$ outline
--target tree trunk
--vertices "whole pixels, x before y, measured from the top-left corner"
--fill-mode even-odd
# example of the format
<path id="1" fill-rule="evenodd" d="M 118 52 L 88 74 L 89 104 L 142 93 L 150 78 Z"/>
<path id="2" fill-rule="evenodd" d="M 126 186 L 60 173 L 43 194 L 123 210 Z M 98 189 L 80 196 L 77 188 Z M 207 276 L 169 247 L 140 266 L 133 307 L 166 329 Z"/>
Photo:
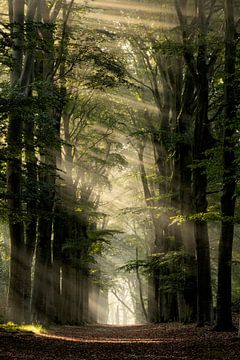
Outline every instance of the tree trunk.
<path id="1" fill-rule="evenodd" d="M 136 270 L 137 282 L 138 280 L 139 297 L 141 306 L 144 319 L 145 319 L 146 322 L 148 317 L 145 306 L 143 294 L 143 288 L 138 266 L 137 264 Z M 136 248 L 136 262 L 138 262 L 138 248 Z"/>
<path id="2" fill-rule="evenodd" d="M 27 199 L 27 219 L 25 223 L 26 240 L 25 267 L 24 290 L 24 310 L 25 320 L 28 324 L 31 320 L 31 302 L 32 276 L 32 264 L 35 247 L 36 243 L 37 213 L 37 159 L 35 155 L 34 140 L 34 124 L 32 119 L 26 119 L 24 128 L 26 161 L 27 174 L 26 187 L 27 193 L 29 196 Z"/>
<path id="3" fill-rule="evenodd" d="M 63 324 L 69 324 L 69 322 L 71 311 L 71 288 L 70 283 L 71 285 L 70 271 L 70 267 L 68 261 L 65 260 L 63 264 L 62 265 L 62 312 L 61 319 Z"/>
<path id="4" fill-rule="evenodd" d="M 163 231 L 161 223 L 154 213 L 154 209 L 156 205 L 152 198 L 153 197 L 151 193 L 147 179 L 147 176 L 144 164 L 143 156 L 144 150 L 144 145 L 140 144 L 138 152 L 139 164 L 140 177 L 142 182 L 145 199 L 146 205 L 151 208 L 149 210 L 153 225 L 154 233 L 154 245 L 150 243 L 150 255 L 159 251 L 159 248 L 163 246 Z M 160 275 L 158 270 L 154 270 L 149 278 L 148 283 L 149 281 L 148 288 L 148 296 L 151 296 L 151 298 L 148 298 L 148 316 L 147 314 L 148 321 L 155 323 L 159 321 L 159 285 L 160 287 L 159 278 Z"/>
<path id="5" fill-rule="evenodd" d="M 65 228 L 65 222 L 66 214 L 64 214 L 63 210 L 60 203 L 57 203 L 61 201 L 59 198 L 55 207 L 54 216 L 54 233 L 52 250 L 53 252 L 53 298 L 54 316 L 54 320 L 57 324 L 62 322 L 61 313 L 62 290 L 61 287 L 62 281 L 61 277 L 62 255 L 62 246 L 64 242 Z"/>
<path id="6" fill-rule="evenodd" d="M 193 153 L 193 164 L 195 167 L 193 171 L 193 192 L 195 209 L 197 217 L 194 225 L 197 255 L 198 277 L 197 289 L 198 325 L 211 324 L 213 319 L 212 299 L 211 276 L 210 257 L 208 231 L 207 222 L 200 217 L 207 212 L 207 180 L 206 167 L 204 163 L 206 160 L 206 151 L 212 147 L 212 140 L 210 132 L 210 126 L 208 117 L 209 103 L 209 79 L 207 57 L 207 19 L 205 13 L 205 0 L 198 0 L 197 4 L 199 36 L 198 39 L 198 50 L 196 63 L 197 73 L 197 111 L 195 123 Z"/>
<path id="7" fill-rule="evenodd" d="M 148 279 L 148 322 L 153 323 L 157 323 L 159 319 L 159 305 L 158 307 L 159 299 L 159 290 L 158 292 L 159 286 L 159 272 L 155 270 L 154 274 L 151 274 Z"/>
<path id="8" fill-rule="evenodd" d="M 193 146 L 193 196 L 196 215 L 197 218 L 194 225 L 195 238 L 197 250 L 198 274 L 197 294 L 198 300 L 198 326 L 208 324 L 212 322 L 212 296 L 211 283 L 210 260 L 208 232 L 207 223 L 204 219 L 204 215 L 207 210 L 207 180 L 206 167 L 204 163 L 206 160 L 206 150 L 210 149 L 212 145 L 212 140 L 210 132 L 210 125 L 208 117 L 209 89 L 209 72 L 207 46 L 207 39 L 208 25 L 211 17 L 210 13 L 207 17 L 205 13 L 207 4 L 205 0 L 196 0 L 196 6 L 198 37 L 198 42 L 197 57 L 195 60 L 195 55 L 190 48 L 191 28 L 188 23 L 187 10 L 187 1 L 183 1 L 175 0 L 175 6 L 181 29 L 184 49 L 183 53 L 188 69 L 194 80 L 197 91 L 197 104 Z"/>
<path id="9" fill-rule="evenodd" d="M 35 267 L 35 271 L 33 291 L 33 304 L 34 320 L 46 323 L 48 320 L 48 313 L 49 303 L 52 298 L 52 287 L 51 278 L 52 274 L 51 259 L 51 245 L 52 223 L 52 207 L 49 206 L 49 201 L 53 196 L 53 188 L 47 193 L 43 194 L 44 184 L 46 184 L 45 176 L 44 172 L 47 170 L 41 169 L 40 181 L 42 188 L 42 194 L 40 194 L 41 213 L 43 213 L 39 219 L 38 224 L 38 230 Z M 47 202 L 46 199 L 47 195 L 48 197 Z M 48 184 L 49 187 L 49 181 Z"/>
<path id="10" fill-rule="evenodd" d="M 9 210 L 9 223 L 11 247 L 10 254 L 10 272 L 8 296 L 8 304 L 7 319 L 20 324 L 24 319 L 24 290 L 23 286 L 24 272 L 24 227 L 22 217 L 21 190 L 22 184 L 21 178 L 22 176 L 22 139 L 21 141 L 23 120 L 20 108 L 14 108 L 9 117 L 7 140 L 8 146 L 7 175 L 7 190 L 9 198 L 8 202 Z M 12 34 L 14 45 L 12 57 L 14 65 L 11 74 L 11 87 L 14 93 L 19 85 L 22 70 L 23 56 L 23 40 L 24 10 L 24 0 L 18 0 L 9 5 L 10 13 L 10 20 L 13 25 Z M 18 102 L 17 107 L 20 105 Z"/>
<path id="11" fill-rule="evenodd" d="M 13 41 L 13 67 L 11 73 L 11 85 L 13 92 L 16 105 L 9 117 L 7 141 L 8 145 L 7 176 L 7 191 L 9 195 L 9 224 L 10 230 L 11 252 L 9 289 L 8 304 L 9 312 L 8 316 L 10 320 L 17 322 L 23 321 L 25 308 L 24 301 L 24 292 L 26 289 L 27 309 L 26 315 L 29 320 L 29 285 L 29 273 L 31 265 L 32 247 L 29 243 L 28 237 L 25 250 L 24 235 L 24 225 L 22 217 L 22 147 L 22 137 L 24 117 L 24 113 L 21 107 L 22 101 L 26 99 L 29 93 L 29 84 L 32 77 L 33 55 L 33 50 L 28 50 L 28 45 L 24 40 L 24 25 L 26 25 L 26 30 L 28 34 L 34 19 L 37 6 L 37 0 L 32 0 L 28 2 L 26 18 L 24 12 L 24 0 L 16 0 L 14 1 L 9 1 L 9 15 L 12 26 L 11 34 Z M 23 63 L 23 54 L 24 45 L 26 49 Z M 27 229 L 27 237 L 29 234 L 30 229 Z M 25 256 L 27 258 L 25 265 Z"/>
<path id="12" fill-rule="evenodd" d="M 40 149 L 41 155 L 41 164 L 39 167 L 39 185 L 40 199 L 37 243 L 34 284 L 33 299 L 35 320 L 52 321 L 54 316 L 53 303 L 53 278 L 52 255 L 52 236 L 56 178 L 57 174 L 56 169 L 57 155 L 59 155 L 60 124 L 64 99 L 65 91 L 63 95 L 60 88 L 60 95 L 54 80 L 54 22 L 56 19 L 51 14 L 50 9 L 44 0 L 39 15 L 43 24 L 39 31 L 46 47 L 49 51 L 44 51 L 42 63 L 40 67 L 39 80 L 43 82 L 44 88 L 40 89 L 40 96 L 45 96 L 48 103 L 46 104 L 45 115 L 49 117 L 47 127 L 48 135 L 46 138 L 46 130 L 44 126 L 40 127 L 40 137 L 43 142 L 42 146 L 44 150 Z M 55 99 L 59 96 L 59 102 Z M 42 284 L 40 289 L 39 284 Z"/>
<path id="13" fill-rule="evenodd" d="M 196 166 L 193 171 L 193 194 L 196 214 L 197 218 L 194 223 L 196 245 L 197 257 L 197 295 L 198 317 L 197 321 L 199 326 L 212 323 L 212 298 L 211 279 L 210 256 L 208 232 L 207 224 L 206 220 L 200 218 L 207 212 L 207 180 L 206 167 L 200 162 L 206 160 L 204 152 L 208 149 L 209 129 L 207 128 L 208 120 L 208 86 L 207 73 L 204 53 L 199 53 L 199 75 L 198 104 L 198 108 L 195 125 L 194 140 L 194 163 Z M 206 52 L 204 48 L 202 52 Z M 202 59 L 204 59 L 204 63 L 202 63 Z"/>
<path id="14" fill-rule="evenodd" d="M 178 116 L 178 127 L 181 140 L 179 144 L 180 192 L 180 206 L 181 214 L 186 218 L 181 226 L 181 231 L 184 249 L 184 251 L 190 259 L 191 263 L 189 267 L 191 282 L 189 288 L 189 280 L 186 278 L 186 286 L 182 294 L 178 294 L 177 298 L 179 302 L 178 306 L 179 310 L 179 318 L 183 323 L 196 321 L 197 298 L 196 286 L 197 282 L 197 276 L 195 256 L 196 248 L 194 229 L 194 223 L 187 218 L 192 215 L 194 211 L 192 192 L 192 170 L 191 168 L 193 159 L 192 152 L 192 140 L 190 136 L 193 124 L 193 116 L 196 105 L 195 96 L 195 87 L 193 79 L 188 69 L 186 69 L 181 109 Z"/>
<path id="15" fill-rule="evenodd" d="M 192 182 L 192 170 L 191 168 L 193 159 L 192 156 L 192 140 L 190 136 L 192 131 L 193 117 L 195 106 L 195 88 L 193 79 L 188 69 L 186 70 L 182 100 L 182 104 L 180 112 L 178 116 L 178 126 L 181 139 L 179 145 L 180 189 L 180 197 L 181 211 L 182 215 L 187 217 L 193 214 Z M 182 235 L 183 243 L 186 253 L 193 256 L 195 255 L 196 248 L 193 223 L 187 219 L 182 225 Z"/>
<path id="16" fill-rule="evenodd" d="M 225 127 L 223 149 L 223 191 L 221 199 L 221 210 L 222 216 L 221 233 L 219 245 L 218 270 L 217 312 L 216 329 L 221 331 L 234 330 L 232 322 L 231 303 L 232 290 L 231 281 L 232 259 L 232 253 L 234 230 L 234 220 L 236 196 L 236 173 L 237 173 L 235 153 L 235 147 L 238 141 L 236 137 L 236 97 L 235 90 L 236 86 L 235 79 L 236 49 L 236 32 L 234 18 L 234 0 L 225 0 L 225 23 L 226 27 L 225 34 L 225 58 L 224 97 L 225 105 L 224 109 L 225 121 L 224 125 Z"/>

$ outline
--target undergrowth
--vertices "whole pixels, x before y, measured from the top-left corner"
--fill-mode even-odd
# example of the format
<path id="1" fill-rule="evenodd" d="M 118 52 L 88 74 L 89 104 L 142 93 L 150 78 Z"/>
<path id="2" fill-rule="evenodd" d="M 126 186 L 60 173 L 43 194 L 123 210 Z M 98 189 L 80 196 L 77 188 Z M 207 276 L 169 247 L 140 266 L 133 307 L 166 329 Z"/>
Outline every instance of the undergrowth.
<path id="1" fill-rule="evenodd" d="M 15 324 L 12 322 L 7 322 L 9 323 L 1 324 L 0 325 L 0 329 L 1 329 L 8 332 L 14 332 L 18 331 L 31 332 L 35 334 L 40 334 L 45 333 L 47 332 L 45 328 L 40 324 L 39 323 L 33 324 L 20 324 L 22 325 Z"/>

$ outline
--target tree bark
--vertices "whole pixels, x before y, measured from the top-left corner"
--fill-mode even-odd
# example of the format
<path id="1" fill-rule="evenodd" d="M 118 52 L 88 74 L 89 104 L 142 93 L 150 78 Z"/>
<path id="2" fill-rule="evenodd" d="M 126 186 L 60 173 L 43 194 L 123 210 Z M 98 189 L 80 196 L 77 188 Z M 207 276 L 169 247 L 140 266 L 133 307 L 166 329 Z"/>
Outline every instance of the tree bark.
<path id="1" fill-rule="evenodd" d="M 182 34 L 185 61 L 194 80 L 197 91 L 196 97 L 197 99 L 197 106 L 196 117 L 194 127 L 193 152 L 193 197 L 196 219 L 194 222 L 194 227 L 197 255 L 198 276 L 197 289 L 197 303 L 198 310 L 197 321 L 199 326 L 206 324 L 212 323 L 212 300 L 210 258 L 208 232 L 207 223 L 204 219 L 204 215 L 207 210 L 207 180 L 206 167 L 204 163 L 206 160 L 206 150 L 210 149 L 212 145 L 212 138 L 210 132 L 210 126 L 208 117 L 209 91 L 209 69 L 207 59 L 208 55 L 207 50 L 207 39 L 208 23 L 210 19 L 210 13 L 207 19 L 205 12 L 206 4 L 206 0 L 196 0 L 196 7 L 198 36 L 197 59 L 189 47 L 190 29 L 188 25 L 186 11 L 187 1 L 175 0 L 175 6 L 181 28 Z"/>
<path id="2" fill-rule="evenodd" d="M 24 308 L 25 322 L 30 323 L 31 319 L 31 302 L 32 280 L 32 264 L 36 241 L 37 217 L 37 159 L 35 155 L 34 136 L 34 124 L 32 119 L 26 119 L 24 126 L 26 166 L 27 170 L 26 190 L 29 197 L 27 199 L 27 219 L 25 222 L 25 231 L 26 235 L 25 250 L 25 267 L 24 290 Z"/>
<path id="3" fill-rule="evenodd" d="M 24 0 L 16 0 L 14 1 L 9 1 L 9 16 L 12 27 L 11 35 L 13 42 L 13 48 L 12 52 L 13 66 L 11 73 L 11 86 L 13 93 L 14 101 L 16 105 L 11 112 L 9 118 L 7 139 L 8 147 L 7 174 L 7 191 L 9 195 L 8 205 L 9 207 L 9 221 L 11 248 L 10 274 L 8 300 L 8 319 L 17 322 L 22 322 L 24 319 L 24 296 L 25 258 L 24 227 L 22 209 L 22 148 L 23 150 L 22 137 L 24 116 L 20 107 L 28 92 L 28 86 L 30 81 L 31 75 L 32 54 L 27 49 L 23 65 L 24 31 L 24 23 L 25 19 L 24 8 Z M 28 5 L 26 17 L 26 24 L 33 22 L 37 4 L 36 0 L 31 0 Z"/>
<path id="4" fill-rule="evenodd" d="M 40 91 L 40 97 L 44 93 L 49 102 L 46 107 L 45 112 L 49 118 L 48 129 L 48 135 L 46 138 L 46 129 L 42 126 L 40 133 L 44 149 L 41 153 L 41 163 L 39 167 L 39 196 L 40 200 L 39 213 L 37 242 L 34 283 L 33 296 L 34 314 L 35 320 L 44 321 L 53 320 L 53 277 L 52 254 L 52 243 L 53 217 L 55 197 L 56 171 L 57 154 L 60 152 L 55 149 L 60 147 L 59 138 L 60 140 L 60 124 L 64 99 L 60 99 L 58 104 L 56 98 L 60 94 L 54 81 L 54 22 L 57 18 L 51 16 L 52 14 L 46 1 L 45 0 L 40 3 L 39 21 L 43 21 L 40 29 L 41 35 L 47 50 L 43 52 L 43 59 L 38 76 L 44 87 Z M 62 6 L 57 10 L 57 15 Z"/>
<path id="5" fill-rule="evenodd" d="M 143 188 L 145 199 L 146 205 L 150 207 L 149 211 L 152 219 L 154 231 L 154 245 L 150 245 L 150 256 L 155 252 L 157 252 L 158 247 L 161 242 L 162 236 L 163 236 L 161 227 L 160 223 L 156 217 L 153 210 L 155 206 L 154 202 L 152 199 L 152 195 L 148 184 L 146 171 L 144 165 L 143 155 L 144 149 L 144 145 L 140 145 L 138 150 L 139 166 L 139 170 Z M 151 275 L 148 280 L 148 312 L 147 317 L 149 322 L 153 323 L 157 323 L 159 320 L 159 271 L 155 270 Z"/>
<path id="6" fill-rule="evenodd" d="M 232 253 L 234 230 L 234 222 L 236 195 L 236 191 L 237 171 L 236 164 L 235 147 L 238 141 L 236 131 L 236 78 L 235 74 L 236 60 L 236 31 L 234 17 L 234 12 L 235 2 L 232 0 L 225 0 L 225 71 L 224 84 L 224 125 L 225 129 L 224 133 L 223 152 L 223 190 L 221 200 L 221 211 L 222 215 L 221 232 L 219 244 L 218 269 L 217 313 L 216 325 L 215 329 L 223 331 L 235 329 L 232 322 L 231 302 L 232 290 L 231 282 L 232 264 Z"/>

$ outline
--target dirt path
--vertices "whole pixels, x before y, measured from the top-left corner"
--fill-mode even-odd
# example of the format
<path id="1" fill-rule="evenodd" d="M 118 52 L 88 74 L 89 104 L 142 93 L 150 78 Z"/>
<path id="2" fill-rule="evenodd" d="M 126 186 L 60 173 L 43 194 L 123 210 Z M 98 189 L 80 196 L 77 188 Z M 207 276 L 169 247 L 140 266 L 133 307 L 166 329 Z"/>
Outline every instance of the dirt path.
<path id="1" fill-rule="evenodd" d="M 37 335 L 19 332 L 12 334 L 0 331 L 0 360 L 16 360 L 20 359 L 29 360 L 68 360 L 72 359 L 91 360 L 131 360 L 135 359 L 144 360 L 168 359 L 221 360 L 240 360 L 240 341 L 234 333 L 217 333 L 205 328 L 201 329 L 191 325 L 185 326 L 178 324 L 168 324 L 164 325 L 146 325 L 119 327 L 113 326 L 95 326 L 75 327 L 65 326 L 52 329 L 45 335 Z"/>

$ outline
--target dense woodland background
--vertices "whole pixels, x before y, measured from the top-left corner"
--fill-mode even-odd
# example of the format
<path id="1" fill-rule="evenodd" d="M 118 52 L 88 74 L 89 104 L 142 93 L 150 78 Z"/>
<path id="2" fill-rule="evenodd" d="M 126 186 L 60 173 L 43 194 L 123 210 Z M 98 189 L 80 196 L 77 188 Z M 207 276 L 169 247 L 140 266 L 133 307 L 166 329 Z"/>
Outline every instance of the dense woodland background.
<path id="1" fill-rule="evenodd" d="M 218 330 L 233 330 L 232 311 L 238 308 L 240 296 L 240 209 L 239 205 L 240 115 L 240 45 L 240 3 L 236 0 L 122 0 L 80 2 L 72 0 L 1 0 L 0 5 L 0 246 L 0 312 L 2 321 L 77 324 L 95 323 L 164 322 L 172 321 L 195 322 L 200 326 L 212 324 Z"/>

